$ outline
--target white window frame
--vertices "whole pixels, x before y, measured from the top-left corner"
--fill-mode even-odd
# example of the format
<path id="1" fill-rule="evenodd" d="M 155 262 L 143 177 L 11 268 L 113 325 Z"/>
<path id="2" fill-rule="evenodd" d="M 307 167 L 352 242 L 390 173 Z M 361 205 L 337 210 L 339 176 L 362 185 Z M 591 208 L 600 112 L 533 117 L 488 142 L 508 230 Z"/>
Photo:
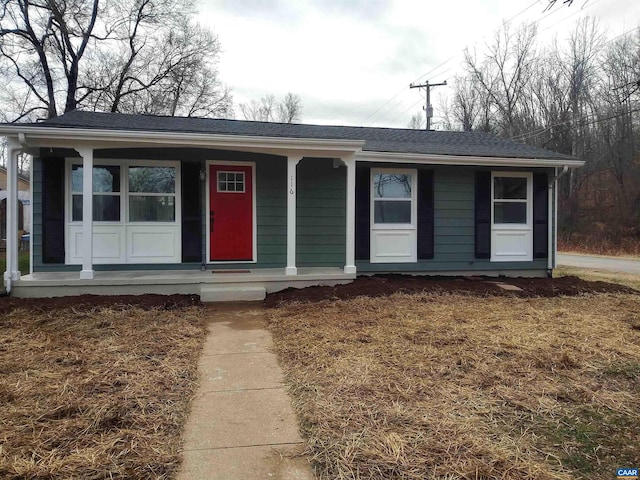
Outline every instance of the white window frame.
<path id="1" fill-rule="evenodd" d="M 257 263 L 257 209 L 256 186 L 256 162 L 241 162 L 212 160 L 208 160 L 205 165 L 206 171 L 205 192 L 206 190 L 206 255 L 207 263 L 212 265 L 227 264 L 244 264 Z M 228 261 L 211 261 L 210 209 L 210 199 L 211 186 L 210 169 L 211 165 L 230 166 L 247 166 L 251 167 L 252 190 L 252 260 Z M 246 193 L 246 177 L 245 180 L 245 192 L 219 192 L 227 194 L 242 193 Z M 216 178 L 216 183 L 215 187 L 217 192 L 218 187 Z"/>
<path id="2" fill-rule="evenodd" d="M 238 190 L 220 190 L 219 187 L 220 178 L 218 177 L 216 180 L 216 189 L 217 193 L 227 193 L 231 194 L 238 193 L 246 193 L 246 179 L 245 172 L 229 171 L 218 171 L 218 176 L 222 173 L 226 174 L 233 173 L 234 175 L 241 174 L 242 176 L 242 181 L 243 189 L 242 191 Z"/>
<path id="3" fill-rule="evenodd" d="M 93 221 L 94 239 L 94 264 L 130 264 L 181 263 L 182 252 L 181 237 L 182 220 L 181 215 L 181 172 L 180 161 L 124 159 L 94 159 L 94 165 L 120 166 L 120 221 Z M 175 167 L 175 193 L 157 195 L 175 195 L 175 219 L 171 222 L 157 222 L 153 221 L 129 222 L 128 170 L 129 166 L 161 167 Z M 72 221 L 72 195 L 71 174 L 73 164 L 82 166 L 83 160 L 79 157 L 68 157 L 65 163 L 65 265 L 75 265 L 83 263 L 80 255 L 74 255 L 74 240 L 73 236 L 80 233 L 83 221 Z M 151 238 L 155 235 L 163 235 L 172 241 L 171 255 L 155 255 L 151 252 L 135 252 L 136 236 L 146 235 Z M 118 254 L 100 256 L 100 239 L 110 236 L 119 244 Z"/>
<path id="4" fill-rule="evenodd" d="M 370 263 L 417 263 L 417 169 L 397 168 L 372 168 L 370 172 L 370 242 L 371 248 Z M 374 181 L 377 174 L 388 174 L 409 175 L 411 179 L 411 223 L 375 223 L 375 200 Z M 384 253 L 378 253 L 378 245 L 385 243 L 389 244 L 396 241 L 404 242 L 406 247 L 403 251 Z M 406 198 L 400 199 L 384 198 L 380 201 L 410 201 Z"/>
<path id="5" fill-rule="evenodd" d="M 82 221 L 73 221 L 73 195 L 83 194 L 83 192 L 72 191 L 72 180 L 71 182 L 72 169 L 74 165 L 83 167 L 82 158 L 78 159 L 67 159 L 65 173 L 65 186 L 67 210 L 65 215 L 66 223 L 82 224 Z M 120 190 L 117 194 L 101 192 L 92 192 L 92 195 L 100 195 L 119 196 L 120 200 L 120 221 L 102 221 L 94 220 L 94 224 L 103 225 L 120 225 L 123 221 L 123 197 L 125 194 L 124 187 L 123 172 L 122 167 L 117 161 L 100 159 L 94 162 L 94 168 L 101 166 L 116 166 L 120 167 Z"/>
<path id="6" fill-rule="evenodd" d="M 491 262 L 520 261 L 533 261 L 533 172 L 496 171 L 491 171 Z M 526 223 L 495 223 L 495 202 L 518 203 L 522 203 L 526 200 L 516 199 L 495 199 L 495 178 L 503 178 L 524 178 L 527 180 L 526 217 Z M 500 253 L 497 249 L 495 240 L 496 236 L 501 234 L 505 237 L 510 236 L 514 238 L 527 236 L 527 245 L 523 252 L 517 255 L 508 255 Z"/>
<path id="7" fill-rule="evenodd" d="M 128 162 L 123 168 L 127 171 L 124 175 L 125 179 L 125 189 L 124 194 L 126 197 L 126 216 L 127 224 L 136 225 L 144 225 L 148 224 L 161 225 L 173 225 L 179 221 L 179 197 L 180 171 L 180 162 L 171 161 L 162 163 L 138 160 Z M 176 184 L 173 193 L 143 192 L 129 192 L 129 175 L 128 171 L 129 167 L 171 167 L 175 168 L 175 180 Z M 175 212 L 175 220 L 172 222 L 146 221 L 130 221 L 129 201 L 131 195 L 136 196 L 154 196 L 158 197 L 165 196 L 174 196 Z"/>

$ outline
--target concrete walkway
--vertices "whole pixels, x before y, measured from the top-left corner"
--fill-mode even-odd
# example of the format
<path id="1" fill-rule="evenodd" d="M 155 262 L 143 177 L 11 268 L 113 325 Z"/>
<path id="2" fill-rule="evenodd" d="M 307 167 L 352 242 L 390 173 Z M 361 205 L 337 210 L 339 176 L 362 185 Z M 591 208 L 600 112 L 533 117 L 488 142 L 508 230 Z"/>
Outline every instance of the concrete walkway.
<path id="1" fill-rule="evenodd" d="M 272 338 L 267 330 L 266 314 L 260 304 L 217 304 L 206 307 L 210 317 L 209 332 L 199 364 L 200 385 L 193 402 L 184 437 L 183 460 L 178 480 L 240 480 L 261 479 L 284 480 L 310 480 L 314 478 L 307 458 L 301 454 L 303 446 L 289 397 L 283 385 L 283 375 L 272 349 Z"/>

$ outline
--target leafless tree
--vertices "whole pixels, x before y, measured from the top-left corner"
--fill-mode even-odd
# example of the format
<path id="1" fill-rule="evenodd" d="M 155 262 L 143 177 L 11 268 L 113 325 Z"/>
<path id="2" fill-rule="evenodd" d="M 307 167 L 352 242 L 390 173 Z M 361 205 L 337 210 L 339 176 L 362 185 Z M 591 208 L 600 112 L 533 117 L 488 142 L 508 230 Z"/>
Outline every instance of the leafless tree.
<path id="1" fill-rule="evenodd" d="M 25 99 L 24 109 L 12 112 L 13 119 L 20 119 L 33 113 L 40 117 L 49 117 L 78 108 L 115 111 L 195 115 L 229 115 L 231 110 L 231 97 L 228 89 L 219 82 L 216 64 L 221 49 L 217 39 L 193 22 L 194 13 L 192 0 L 4 0 L 0 12 L 0 74 L 7 87 L 3 95 Z"/>
<path id="2" fill-rule="evenodd" d="M 241 113 L 245 120 L 269 122 L 292 123 L 301 121 L 303 107 L 302 102 L 299 96 L 288 92 L 283 99 L 278 101 L 273 94 L 269 94 L 262 97 L 259 101 L 253 100 L 247 103 L 243 103 L 239 105 Z"/>
<path id="3" fill-rule="evenodd" d="M 509 136 L 513 136 L 518 133 L 519 109 L 521 108 L 525 89 L 532 78 L 535 71 L 536 59 L 536 45 L 537 29 L 535 24 L 524 25 L 514 32 L 509 24 L 505 23 L 496 33 L 492 43 L 488 44 L 486 53 L 480 62 L 469 50 L 465 50 L 465 66 L 475 85 L 486 94 L 497 111 L 497 125 L 500 131 Z"/>
<path id="4" fill-rule="evenodd" d="M 302 111 L 303 107 L 302 102 L 299 96 L 289 92 L 277 106 L 277 118 L 280 123 L 293 123 L 301 121 L 302 117 Z"/>
<path id="5" fill-rule="evenodd" d="M 426 122 L 424 113 L 420 111 L 417 112 L 417 113 L 412 116 L 407 126 L 409 129 L 422 130 L 426 127 L 425 126 Z"/>

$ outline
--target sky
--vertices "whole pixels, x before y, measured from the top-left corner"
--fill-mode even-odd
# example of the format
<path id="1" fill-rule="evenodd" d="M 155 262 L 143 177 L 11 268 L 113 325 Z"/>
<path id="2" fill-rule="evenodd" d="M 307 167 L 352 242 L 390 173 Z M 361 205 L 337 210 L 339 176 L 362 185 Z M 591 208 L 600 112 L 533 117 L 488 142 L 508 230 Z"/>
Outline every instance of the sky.
<path id="1" fill-rule="evenodd" d="M 479 53 L 504 21 L 510 21 L 516 30 L 523 22 L 537 22 L 541 45 L 556 37 L 562 42 L 578 19 L 587 15 L 597 18 L 609 39 L 640 26 L 640 0 L 575 0 L 571 6 L 563 5 L 561 0 L 551 10 L 545 11 L 547 0 L 462 0 L 454 1 L 404 0 L 201 0 L 199 21 L 217 35 L 222 46 L 219 68 L 221 80 L 232 88 L 237 118 L 243 119 L 238 105 L 273 93 L 279 99 L 289 92 L 299 95 L 303 104 L 303 123 L 405 128 L 413 115 L 422 112 L 424 89 L 409 89 L 411 83 L 448 81 L 449 86 L 432 89 L 435 125 L 442 96 L 452 93 L 451 84 L 456 74 L 461 74 L 464 48 L 475 49 Z"/>

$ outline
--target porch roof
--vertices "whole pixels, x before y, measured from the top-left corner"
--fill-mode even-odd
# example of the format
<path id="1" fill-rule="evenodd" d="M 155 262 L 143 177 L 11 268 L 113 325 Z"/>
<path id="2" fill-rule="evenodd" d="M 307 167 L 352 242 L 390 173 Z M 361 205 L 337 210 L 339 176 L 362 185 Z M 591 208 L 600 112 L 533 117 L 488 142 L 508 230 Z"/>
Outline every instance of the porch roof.
<path id="1" fill-rule="evenodd" d="M 81 139 L 92 134 L 107 133 L 135 134 L 136 138 L 147 136 L 152 137 L 160 134 L 169 138 L 181 135 L 195 138 L 204 137 L 212 139 L 241 137 L 255 143 L 259 138 L 266 142 L 263 147 L 276 148 L 279 141 L 289 149 L 300 147 L 303 151 L 309 148 L 332 150 L 355 153 L 359 151 L 371 153 L 371 158 L 383 153 L 392 155 L 408 154 L 413 157 L 426 156 L 439 156 L 468 157 L 468 164 L 485 164 L 487 159 L 498 158 L 505 160 L 510 159 L 513 165 L 528 165 L 533 160 L 540 160 L 546 165 L 579 166 L 584 163 L 573 157 L 480 132 L 427 131 L 423 130 L 296 124 L 184 117 L 176 117 L 73 111 L 64 115 L 37 123 L 0 125 L 0 133 L 9 134 L 19 133 L 58 136 L 71 134 Z"/>

